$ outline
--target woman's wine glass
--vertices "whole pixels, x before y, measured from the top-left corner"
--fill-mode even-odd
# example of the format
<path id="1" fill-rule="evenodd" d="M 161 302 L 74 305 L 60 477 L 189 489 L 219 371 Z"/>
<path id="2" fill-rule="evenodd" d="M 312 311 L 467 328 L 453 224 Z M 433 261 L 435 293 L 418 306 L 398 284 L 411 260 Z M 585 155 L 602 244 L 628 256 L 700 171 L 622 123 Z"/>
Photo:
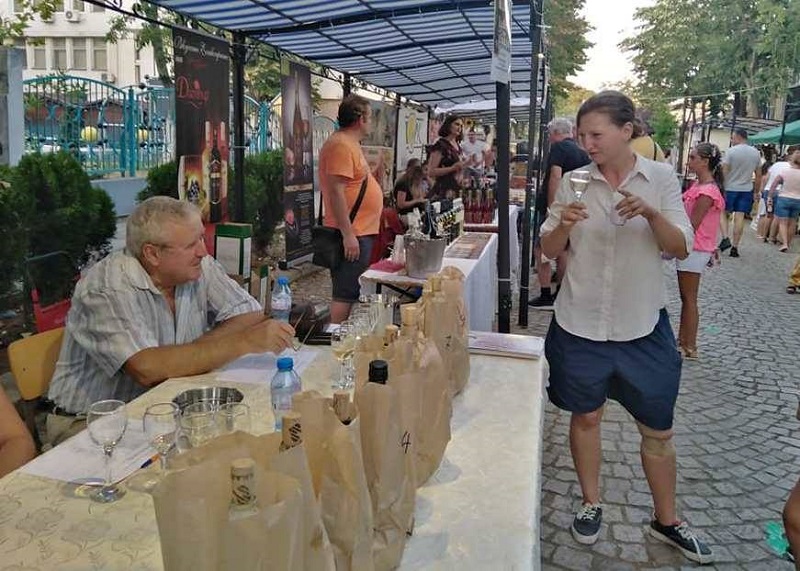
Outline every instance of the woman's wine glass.
<path id="1" fill-rule="evenodd" d="M 349 384 L 346 366 L 346 362 L 352 358 L 355 348 L 356 342 L 355 327 L 351 322 L 347 321 L 340 324 L 338 328 L 331 332 L 331 348 L 334 356 L 339 363 L 339 379 L 332 384 L 334 389 L 346 390 Z"/>
<path id="2" fill-rule="evenodd" d="M 586 170 L 574 170 L 569 175 L 570 186 L 574 193 L 577 201 L 582 201 L 582 198 L 589 184 L 591 176 L 590 171 Z"/>
<path id="3" fill-rule="evenodd" d="M 125 491 L 112 483 L 111 463 L 113 450 L 123 437 L 127 426 L 127 414 L 124 402 L 117 400 L 104 400 L 93 403 L 90 407 L 87 416 L 87 426 L 91 439 L 102 448 L 105 458 L 105 472 L 104 485 L 91 497 L 96 501 L 103 503 L 108 503 L 116 501 L 125 495 Z"/>

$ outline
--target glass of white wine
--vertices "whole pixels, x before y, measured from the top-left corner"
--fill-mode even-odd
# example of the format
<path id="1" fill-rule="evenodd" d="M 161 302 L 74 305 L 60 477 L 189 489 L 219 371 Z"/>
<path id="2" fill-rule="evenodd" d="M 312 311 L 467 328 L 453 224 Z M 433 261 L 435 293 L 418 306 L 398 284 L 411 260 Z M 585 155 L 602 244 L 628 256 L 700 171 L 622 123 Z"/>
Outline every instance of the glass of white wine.
<path id="1" fill-rule="evenodd" d="M 331 347 L 333 355 L 339 363 L 339 377 L 333 384 L 333 388 L 339 390 L 347 390 L 349 383 L 347 371 L 347 363 L 352 357 L 355 350 L 356 342 L 356 334 L 355 327 L 350 321 L 345 321 L 340 324 L 338 328 L 331 333 Z"/>
<path id="2" fill-rule="evenodd" d="M 569 176 L 570 186 L 574 193 L 577 201 L 582 201 L 582 198 L 589 184 L 591 175 L 589 170 L 573 170 Z"/>

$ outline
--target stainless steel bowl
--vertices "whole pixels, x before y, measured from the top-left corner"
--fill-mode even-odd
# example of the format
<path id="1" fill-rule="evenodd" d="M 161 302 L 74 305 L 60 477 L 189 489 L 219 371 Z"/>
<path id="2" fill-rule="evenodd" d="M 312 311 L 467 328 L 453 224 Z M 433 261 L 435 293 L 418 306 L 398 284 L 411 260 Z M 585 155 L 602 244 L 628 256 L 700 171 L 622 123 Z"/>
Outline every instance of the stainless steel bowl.
<path id="1" fill-rule="evenodd" d="M 203 402 L 209 402 L 216 408 L 224 404 L 241 402 L 244 397 L 243 393 L 236 388 L 215 386 L 216 387 L 205 387 L 189 389 L 177 395 L 173 400 L 182 413 L 187 405 Z"/>

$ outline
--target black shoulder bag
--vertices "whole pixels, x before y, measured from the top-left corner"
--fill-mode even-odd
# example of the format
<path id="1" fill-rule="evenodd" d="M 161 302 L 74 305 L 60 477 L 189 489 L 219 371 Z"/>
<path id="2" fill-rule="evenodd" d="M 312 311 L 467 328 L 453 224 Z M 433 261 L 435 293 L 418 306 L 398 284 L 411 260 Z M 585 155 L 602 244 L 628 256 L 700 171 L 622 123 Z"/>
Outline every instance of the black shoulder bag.
<path id="1" fill-rule="evenodd" d="M 312 228 L 313 264 L 334 270 L 339 267 L 344 259 L 343 236 L 339 229 L 323 226 L 323 214 L 324 200 L 320 206 L 317 224 Z M 366 191 L 369 174 L 362 183 L 357 199 L 350 211 L 349 219 L 352 224 L 360 208 Z"/>

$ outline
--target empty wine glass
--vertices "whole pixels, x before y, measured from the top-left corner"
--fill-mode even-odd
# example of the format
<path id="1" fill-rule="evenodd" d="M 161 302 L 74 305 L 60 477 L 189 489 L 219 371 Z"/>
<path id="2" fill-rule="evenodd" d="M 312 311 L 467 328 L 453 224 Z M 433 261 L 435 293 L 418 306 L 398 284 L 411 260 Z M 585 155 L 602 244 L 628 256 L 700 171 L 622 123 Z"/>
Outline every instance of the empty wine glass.
<path id="1" fill-rule="evenodd" d="M 610 215 L 610 220 L 614 225 L 619 226 L 624 226 L 628 220 L 626 218 L 620 215 L 616 208 L 620 201 L 624 199 L 624 196 L 619 193 L 615 191 L 612 196 L 612 202 L 614 202 L 611 208 Z"/>
<path id="2" fill-rule="evenodd" d="M 331 348 L 334 356 L 340 365 L 339 376 L 338 380 L 334 382 L 333 388 L 345 390 L 348 384 L 346 367 L 346 363 L 352 356 L 354 352 L 356 343 L 355 328 L 351 322 L 345 321 L 339 325 L 339 327 L 331 333 Z"/>
<path id="3" fill-rule="evenodd" d="M 582 201 L 582 198 L 590 182 L 591 174 L 589 170 L 575 170 L 570 173 L 569 179 L 570 181 L 570 186 L 574 193 L 577 201 Z"/>
<path id="4" fill-rule="evenodd" d="M 220 434 L 229 434 L 237 431 L 250 432 L 251 425 L 250 420 L 250 409 L 248 405 L 239 402 L 237 403 L 226 403 L 221 405 L 217 413 L 217 421 L 218 429 Z"/>
<path id="5" fill-rule="evenodd" d="M 105 458 L 105 472 L 104 485 L 91 498 L 102 503 L 108 503 L 116 501 L 125 495 L 125 491 L 112 483 L 111 463 L 113 450 L 123 437 L 127 426 L 127 414 L 124 402 L 117 400 L 104 400 L 93 403 L 90 407 L 87 416 L 87 426 L 91 439 L 102 448 Z"/>
<path id="6" fill-rule="evenodd" d="M 218 428 L 216 418 L 217 407 L 210 402 L 199 402 L 188 405 L 184 408 L 180 418 L 180 425 L 181 435 L 180 442 L 182 447 L 191 448 L 197 447 L 218 435 Z"/>

